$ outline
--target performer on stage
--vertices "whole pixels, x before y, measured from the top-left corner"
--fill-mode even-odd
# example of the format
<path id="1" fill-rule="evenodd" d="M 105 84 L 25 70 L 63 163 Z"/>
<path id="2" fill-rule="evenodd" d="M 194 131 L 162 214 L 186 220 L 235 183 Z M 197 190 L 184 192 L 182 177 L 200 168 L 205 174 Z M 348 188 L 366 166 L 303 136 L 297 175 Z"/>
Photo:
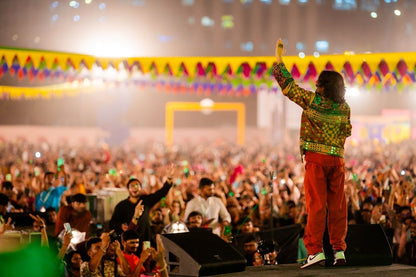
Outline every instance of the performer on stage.
<path id="1" fill-rule="evenodd" d="M 324 71 L 320 74 L 316 83 L 316 92 L 306 90 L 298 86 L 285 66 L 282 57 L 284 50 L 283 40 L 279 39 L 276 45 L 276 55 L 277 63 L 273 68 L 273 73 L 284 95 L 303 109 L 301 118 L 300 137 L 300 146 L 302 158 L 306 160 L 305 169 L 304 186 L 308 218 L 305 230 L 304 241 L 308 254 L 307 260 L 301 268 L 306 268 L 315 264 L 324 264 L 325 258 L 323 251 L 323 236 L 327 219 L 330 242 L 334 251 L 334 265 L 342 265 L 346 263 L 344 252 L 346 248 L 345 238 L 347 233 L 347 214 L 346 199 L 344 190 L 345 166 L 343 157 L 345 139 L 351 135 L 350 108 L 344 99 L 345 87 L 342 75 L 334 71 Z"/>

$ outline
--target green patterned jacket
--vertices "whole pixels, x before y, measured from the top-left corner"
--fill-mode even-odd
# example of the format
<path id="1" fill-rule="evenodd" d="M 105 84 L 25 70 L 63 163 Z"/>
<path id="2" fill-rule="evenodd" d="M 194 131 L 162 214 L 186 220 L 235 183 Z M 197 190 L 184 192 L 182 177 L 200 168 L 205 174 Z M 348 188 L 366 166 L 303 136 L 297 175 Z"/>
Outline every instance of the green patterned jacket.
<path id="1" fill-rule="evenodd" d="M 297 104 L 303 109 L 301 120 L 300 135 L 300 141 L 301 155 L 306 151 L 311 151 L 329 155 L 333 155 L 343 157 L 344 153 L 344 146 L 346 138 L 351 135 L 350 108 L 346 102 L 341 104 L 336 103 L 331 100 L 324 97 L 317 93 L 303 89 L 297 85 L 283 63 L 273 66 L 273 74 L 280 86 L 284 95 Z"/>

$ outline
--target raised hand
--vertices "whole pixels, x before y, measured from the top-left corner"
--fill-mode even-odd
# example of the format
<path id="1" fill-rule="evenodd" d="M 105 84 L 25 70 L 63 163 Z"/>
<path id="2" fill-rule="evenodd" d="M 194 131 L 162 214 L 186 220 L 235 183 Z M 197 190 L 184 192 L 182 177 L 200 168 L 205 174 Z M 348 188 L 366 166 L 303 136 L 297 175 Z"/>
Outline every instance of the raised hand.
<path id="1" fill-rule="evenodd" d="M 142 251 L 140 255 L 140 261 L 144 263 L 151 255 L 153 249 L 154 251 L 154 248 L 150 247 L 151 248 L 144 249 L 144 244 L 142 250 Z"/>
<path id="2" fill-rule="evenodd" d="M 143 213 L 144 209 L 144 205 L 142 205 L 142 200 L 140 200 L 137 204 L 135 208 L 134 215 L 135 218 L 140 217 Z"/>
<path id="3" fill-rule="evenodd" d="M 109 231 L 111 232 L 105 233 L 105 232 L 101 234 L 102 243 L 102 247 L 104 250 L 108 250 L 107 249 L 111 241 L 110 235 L 115 232 L 114 231 L 114 230 Z"/>
<path id="4" fill-rule="evenodd" d="M 45 227 L 45 223 L 43 219 L 38 215 L 34 216 L 33 214 L 29 214 L 30 217 L 41 226 L 43 226 L 44 229 Z"/>
<path id="5" fill-rule="evenodd" d="M 13 218 L 9 217 L 7 222 L 0 228 L 0 234 L 4 233 L 6 231 L 14 229 L 13 225 L 12 224 L 12 219 Z"/>
<path id="6" fill-rule="evenodd" d="M 282 57 L 286 52 L 284 48 L 284 46 L 283 42 L 281 38 L 279 38 L 276 43 L 275 53 L 276 57 L 278 63 L 282 62 Z"/>
<path id="7" fill-rule="evenodd" d="M 174 163 L 171 163 L 167 171 L 167 176 L 168 180 L 170 179 L 171 181 L 173 177 L 174 177 L 176 169 L 176 167 Z"/>
<path id="8" fill-rule="evenodd" d="M 163 267 L 165 263 L 164 256 L 165 251 L 163 245 L 161 238 L 159 234 L 157 234 L 156 237 L 157 247 L 157 251 L 153 248 L 151 248 L 151 251 L 152 257 L 156 262 L 159 266 Z"/>
<path id="9" fill-rule="evenodd" d="M 112 242 L 113 245 L 116 253 L 118 254 L 122 254 L 122 252 L 120 244 L 118 240 L 114 240 L 116 241 Z"/>
<path id="10" fill-rule="evenodd" d="M 66 232 L 65 233 L 63 239 L 63 246 L 64 246 L 68 247 L 71 241 L 72 237 L 72 233 Z"/>

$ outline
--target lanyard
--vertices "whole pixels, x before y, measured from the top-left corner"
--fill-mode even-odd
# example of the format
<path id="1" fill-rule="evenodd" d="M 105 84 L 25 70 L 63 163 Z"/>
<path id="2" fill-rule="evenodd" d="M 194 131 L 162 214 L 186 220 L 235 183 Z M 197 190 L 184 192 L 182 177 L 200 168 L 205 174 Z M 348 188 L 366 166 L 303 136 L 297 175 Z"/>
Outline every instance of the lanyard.
<path id="1" fill-rule="evenodd" d="M 54 189 L 52 189 L 54 188 L 50 189 L 46 196 L 42 199 L 42 193 L 40 196 L 40 200 L 44 205 L 45 203 L 48 199 L 50 195 Z"/>

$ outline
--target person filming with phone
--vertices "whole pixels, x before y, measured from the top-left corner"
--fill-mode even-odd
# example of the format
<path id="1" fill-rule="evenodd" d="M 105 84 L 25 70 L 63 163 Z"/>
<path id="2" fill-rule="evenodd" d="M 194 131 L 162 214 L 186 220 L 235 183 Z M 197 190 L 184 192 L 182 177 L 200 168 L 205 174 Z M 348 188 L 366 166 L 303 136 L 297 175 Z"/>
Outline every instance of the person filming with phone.
<path id="1" fill-rule="evenodd" d="M 92 216 L 91 213 L 86 206 L 87 199 L 85 195 L 80 193 L 72 196 L 70 205 L 61 207 L 58 213 L 55 228 L 55 236 L 58 236 L 64 228 L 64 223 L 68 222 L 72 228 L 77 230 L 80 232 L 85 232 L 87 238 L 88 236 L 89 227 Z"/>
<path id="2" fill-rule="evenodd" d="M 143 247 L 143 251 L 141 253 L 140 258 L 135 255 L 139 247 L 140 242 L 139 235 L 136 231 L 132 230 L 126 230 L 121 236 L 121 240 L 123 247 L 123 253 L 129 265 L 129 270 L 130 268 L 129 274 L 132 274 L 134 272 L 141 274 L 146 272 L 144 265 L 145 261 L 149 258 L 150 252 L 146 250 L 150 247 L 149 243 Z"/>
<path id="3" fill-rule="evenodd" d="M 86 244 L 87 253 L 90 259 L 82 263 L 80 269 L 82 277 L 93 277 L 128 276 L 130 272 L 128 263 L 120 247 L 120 243 L 112 235 L 115 231 L 111 231 L 107 233 L 102 233 L 100 238 L 96 237 L 90 238 Z"/>

